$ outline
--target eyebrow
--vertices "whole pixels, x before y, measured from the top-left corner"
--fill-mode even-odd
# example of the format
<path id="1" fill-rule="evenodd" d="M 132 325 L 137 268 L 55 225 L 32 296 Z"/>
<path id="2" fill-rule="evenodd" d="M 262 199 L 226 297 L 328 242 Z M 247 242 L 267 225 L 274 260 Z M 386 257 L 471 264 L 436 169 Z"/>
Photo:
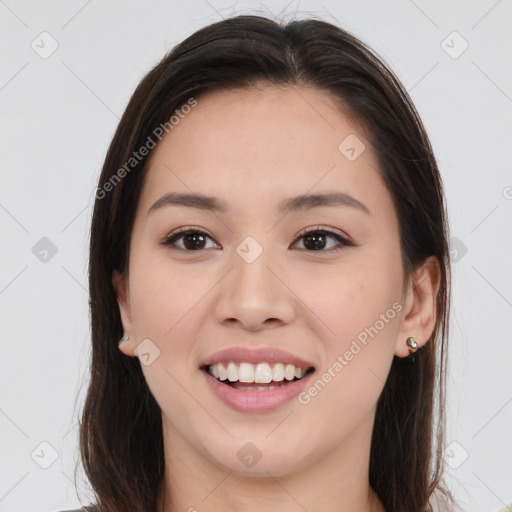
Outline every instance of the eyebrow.
<path id="1" fill-rule="evenodd" d="M 302 211 L 322 207 L 332 207 L 343 206 L 355 208 L 371 216 L 370 211 L 367 206 L 349 194 L 338 192 L 314 194 L 305 194 L 286 199 L 280 202 L 277 207 L 277 213 L 284 215 L 296 211 Z M 171 192 L 163 196 L 154 203 L 148 210 L 147 215 L 166 206 L 177 206 L 193 208 L 201 210 L 222 213 L 227 213 L 228 207 L 226 202 L 214 197 L 196 193 L 183 193 Z"/>

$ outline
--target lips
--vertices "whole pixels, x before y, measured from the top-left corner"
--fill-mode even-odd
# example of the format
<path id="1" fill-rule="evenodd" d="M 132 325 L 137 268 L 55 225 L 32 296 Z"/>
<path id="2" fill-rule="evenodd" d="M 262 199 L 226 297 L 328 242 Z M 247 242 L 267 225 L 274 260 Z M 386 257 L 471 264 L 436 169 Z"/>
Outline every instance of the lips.
<path id="1" fill-rule="evenodd" d="M 313 373 L 308 374 L 299 380 L 288 381 L 288 383 L 276 383 L 281 385 L 276 386 L 272 385 L 250 384 L 244 384 L 242 389 L 238 389 L 218 380 L 207 372 L 203 370 L 201 372 L 207 384 L 215 396 L 228 407 L 236 411 L 246 413 L 262 413 L 269 412 L 283 407 L 299 395 L 311 381 Z M 265 389 L 258 389 L 261 387 Z"/>

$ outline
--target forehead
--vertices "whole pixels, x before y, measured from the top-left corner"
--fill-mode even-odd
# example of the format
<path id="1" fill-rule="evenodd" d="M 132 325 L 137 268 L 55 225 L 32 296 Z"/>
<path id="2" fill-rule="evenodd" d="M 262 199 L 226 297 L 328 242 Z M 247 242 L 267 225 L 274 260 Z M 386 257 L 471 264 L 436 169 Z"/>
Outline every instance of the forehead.
<path id="1" fill-rule="evenodd" d="M 392 207 L 391 199 L 379 175 L 374 154 L 369 143 L 327 93 L 312 88 L 263 86 L 256 90 L 248 89 L 209 92 L 197 98 L 197 105 L 186 114 L 158 144 L 151 154 L 140 202 L 146 209 L 162 195 L 171 191 L 200 193 L 225 199 L 236 208 L 250 207 L 301 194 L 333 190 L 342 191 L 355 197 L 373 210 L 379 201 L 381 207 Z"/>

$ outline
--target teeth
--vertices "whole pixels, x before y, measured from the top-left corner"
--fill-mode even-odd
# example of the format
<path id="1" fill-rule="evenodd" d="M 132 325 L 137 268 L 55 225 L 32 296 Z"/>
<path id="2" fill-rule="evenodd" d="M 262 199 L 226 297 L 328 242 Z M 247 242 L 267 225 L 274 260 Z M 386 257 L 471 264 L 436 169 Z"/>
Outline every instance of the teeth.
<path id="1" fill-rule="evenodd" d="M 269 364 L 265 363 L 261 363 L 256 366 L 254 377 L 254 382 L 259 383 L 270 383 L 272 380 L 272 370 Z"/>
<path id="2" fill-rule="evenodd" d="M 254 382 L 255 372 L 254 365 L 247 363 L 241 363 L 238 369 L 238 379 L 240 382 L 244 382 L 249 383 Z M 233 364 L 235 370 L 238 368 Z"/>
<path id="3" fill-rule="evenodd" d="M 293 380 L 295 376 L 295 366 L 290 364 L 289 364 L 285 366 L 285 378 L 290 381 L 291 380 Z"/>
<path id="4" fill-rule="evenodd" d="M 222 381 L 226 380 L 227 378 L 227 372 L 223 365 L 221 364 L 219 364 L 217 370 L 219 374 L 218 378 Z"/>
<path id="5" fill-rule="evenodd" d="M 274 381 L 278 381 L 278 382 L 283 380 L 285 375 L 284 368 L 284 364 L 280 363 L 274 365 L 272 372 L 272 380 Z"/>
<path id="6" fill-rule="evenodd" d="M 238 370 L 236 366 L 233 362 L 228 363 L 227 372 L 227 377 L 230 382 L 233 382 L 238 380 Z"/>
<path id="7" fill-rule="evenodd" d="M 285 380 L 290 381 L 296 378 L 300 379 L 304 376 L 307 370 L 306 368 L 296 367 L 292 364 L 278 363 L 272 366 L 265 362 L 260 363 L 256 365 L 244 362 L 238 364 L 233 362 L 229 362 L 226 367 L 221 363 L 210 365 L 208 370 L 211 375 L 222 381 L 228 380 L 232 382 L 238 381 L 244 383 L 262 383 L 267 384 L 273 381 L 278 382 Z M 268 387 L 263 388 L 268 390 Z"/>

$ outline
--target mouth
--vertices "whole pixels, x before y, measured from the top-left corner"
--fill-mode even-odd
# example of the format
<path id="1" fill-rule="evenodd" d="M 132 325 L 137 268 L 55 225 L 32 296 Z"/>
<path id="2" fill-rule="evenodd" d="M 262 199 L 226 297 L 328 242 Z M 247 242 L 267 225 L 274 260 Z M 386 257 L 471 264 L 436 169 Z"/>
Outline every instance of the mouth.
<path id="1" fill-rule="evenodd" d="M 222 384 L 241 391 L 267 391 L 282 388 L 287 386 L 294 382 L 301 380 L 315 371 L 314 367 L 303 367 L 288 363 L 276 363 L 272 364 L 265 362 L 254 364 L 247 362 L 238 362 L 230 361 L 201 366 L 200 369 L 214 378 Z"/>

